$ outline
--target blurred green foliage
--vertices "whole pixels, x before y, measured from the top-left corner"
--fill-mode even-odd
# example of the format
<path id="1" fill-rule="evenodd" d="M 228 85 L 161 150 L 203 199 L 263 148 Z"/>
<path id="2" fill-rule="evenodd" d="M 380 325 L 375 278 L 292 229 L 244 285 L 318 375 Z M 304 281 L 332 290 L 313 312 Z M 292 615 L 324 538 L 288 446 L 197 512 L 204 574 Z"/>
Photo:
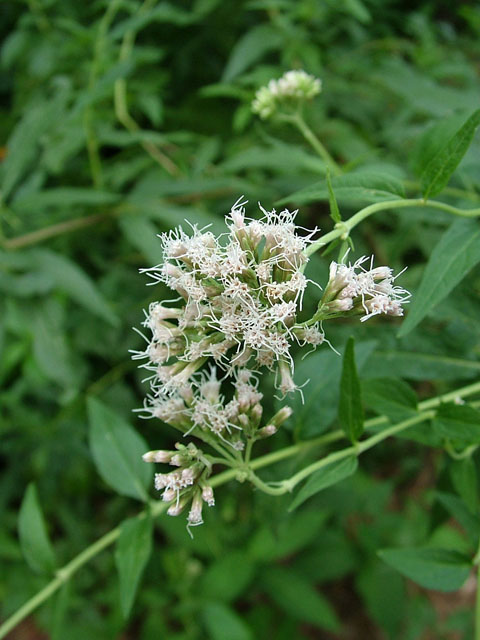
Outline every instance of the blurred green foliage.
<path id="1" fill-rule="evenodd" d="M 309 122 L 340 165 L 377 177 L 363 184 L 383 191 L 387 175 L 409 195 L 419 192 L 421 167 L 479 105 L 480 8 L 474 3 L 383 0 L 279 0 L 105 1 L 33 0 L 2 3 L 1 95 L 0 360 L 1 460 L 8 465 L 0 481 L 0 594 L 2 618 L 6 618 L 48 581 L 41 570 L 66 563 L 90 543 L 138 511 L 128 481 L 118 495 L 95 469 L 95 444 L 88 448 L 86 398 L 95 412 L 111 411 L 140 432 L 148 448 L 169 447 L 176 435 L 156 421 L 138 422 L 130 411 L 141 404 L 145 389 L 128 353 L 142 342 L 130 327 L 141 324 L 141 309 L 167 292 L 146 288 L 138 269 L 161 261 L 156 233 L 188 220 L 220 230 L 223 216 L 240 194 L 269 208 L 282 199 L 300 208 L 300 224 L 331 229 L 324 164 L 293 130 L 253 119 L 249 105 L 257 88 L 291 68 L 301 68 L 323 79 L 323 92 L 306 111 Z M 156 519 L 153 551 L 148 561 L 140 554 L 117 580 L 114 553 L 105 552 L 84 568 L 36 614 L 32 625 L 52 638 L 223 640 L 314 638 L 448 639 L 473 637 L 469 585 L 449 602 L 407 582 L 391 566 L 405 561 L 391 552 L 386 564 L 376 555 L 379 548 L 441 546 L 459 554 L 473 553 L 468 528 L 478 540 L 476 457 L 452 463 L 444 452 L 424 448 L 423 444 L 441 445 L 441 434 L 427 425 L 364 455 L 358 471 L 289 514 L 290 496 L 274 499 L 239 485 L 218 489 L 217 506 L 190 540 L 183 519 Z M 477 266 L 413 331 L 399 340 L 397 322 L 378 320 L 329 328 L 328 339 L 340 348 L 354 332 L 357 364 L 368 414 L 403 415 L 413 394 L 404 377 L 422 398 L 448 391 L 477 378 L 480 372 L 480 272 Z M 383 213 L 362 223 L 353 234 L 356 254 L 375 253 L 378 261 L 399 268 L 409 264 L 401 285 L 417 292 L 424 266 L 451 220 L 448 213 L 419 208 Z M 295 421 L 265 445 L 265 451 L 317 435 L 335 426 L 342 360 L 325 347 L 297 365 L 299 382 L 311 377 L 304 403 L 294 398 Z M 447 203 L 464 208 L 480 206 L 480 142 L 477 136 L 444 193 Z M 333 185 L 344 220 L 364 203 L 355 183 Z M 16 526 L 21 502 L 20 537 L 29 538 L 29 526 L 41 527 L 30 569 L 22 557 Z M 148 524 L 136 526 L 123 524 L 120 548 L 141 548 Z M 146 562 L 146 570 L 128 621 L 123 618 L 134 598 L 124 585 L 138 581 L 134 566 Z M 307 461 L 294 458 L 264 473 L 276 479 L 292 473 Z M 324 282 L 329 259 L 313 256 L 309 276 Z M 289 195 L 317 183 L 315 198 L 300 199 Z M 470 504 L 470 519 L 463 520 L 455 496 Z M 457 418 L 446 413 L 443 430 Z M 435 487 L 448 496 L 442 502 Z M 307 303 L 314 310 L 314 292 Z"/>

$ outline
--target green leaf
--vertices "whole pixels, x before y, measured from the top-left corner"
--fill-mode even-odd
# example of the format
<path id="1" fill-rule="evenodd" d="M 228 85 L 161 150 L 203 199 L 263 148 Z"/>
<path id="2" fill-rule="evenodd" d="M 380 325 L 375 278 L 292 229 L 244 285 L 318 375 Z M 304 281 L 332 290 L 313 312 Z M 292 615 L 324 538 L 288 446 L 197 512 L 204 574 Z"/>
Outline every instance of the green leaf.
<path id="1" fill-rule="evenodd" d="M 405 336 L 457 285 L 473 266 L 480 262 L 480 226 L 478 222 L 473 220 L 456 220 L 444 234 L 434 249 L 431 255 L 418 290 L 415 295 L 408 315 L 399 332 L 399 337 Z"/>
<path id="2" fill-rule="evenodd" d="M 54 552 L 48 536 L 42 512 L 39 504 L 36 486 L 32 483 L 27 488 L 20 508 L 18 525 L 20 542 L 23 554 L 28 564 L 35 572 L 42 573 L 51 573 L 54 571 L 56 564 Z"/>
<path id="3" fill-rule="evenodd" d="M 131 244 L 141 251 L 146 260 L 155 265 L 160 262 L 162 254 L 161 245 L 158 236 L 158 230 L 154 224 L 145 217 L 135 216 L 126 216 L 119 219 L 119 224 L 125 237 L 129 240 Z"/>
<path id="4" fill-rule="evenodd" d="M 295 509 L 313 495 L 328 487 L 333 485 L 354 474 L 358 467 L 358 461 L 356 456 L 351 456 L 339 461 L 334 462 L 320 469 L 311 475 L 306 483 L 298 493 L 289 507 L 289 512 Z"/>
<path id="5" fill-rule="evenodd" d="M 143 462 L 142 455 L 149 449 L 143 438 L 136 433 L 130 425 L 110 409 L 94 398 L 88 398 L 87 405 L 90 426 L 89 431 L 89 439 L 90 447 L 98 472 L 107 484 L 119 494 L 129 496 L 144 501 L 148 499 L 146 488 L 150 483 L 152 475 L 152 467 Z"/>
<path id="6" fill-rule="evenodd" d="M 364 418 L 361 393 L 361 387 L 356 368 L 354 348 L 354 340 L 351 336 L 347 343 L 344 355 L 340 384 L 339 417 L 340 423 L 347 437 L 354 443 L 359 439 L 363 432 L 363 424 Z"/>
<path id="7" fill-rule="evenodd" d="M 304 391 L 304 403 L 299 394 L 292 398 L 291 404 L 296 420 L 296 428 L 302 439 L 309 438 L 324 432 L 337 416 L 338 409 L 340 381 L 342 365 L 342 361 L 338 354 L 330 349 L 319 350 L 297 364 L 295 377 L 298 384 L 302 384 L 309 380 Z M 359 342 L 356 348 L 356 357 L 359 370 L 361 370 L 374 349 L 376 343 L 372 341 Z"/>
<path id="8" fill-rule="evenodd" d="M 460 460 L 450 461 L 449 470 L 453 486 L 464 502 L 468 507 L 472 513 L 476 513 L 478 505 L 478 483 L 476 467 L 474 462 L 471 457 Z"/>
<path id="9" fill-rule="evenodd" d="M 447 511 L 460 525 L 468 536 L 473 546 L 477 545 L 480 532 L 480 519 L 477 515 L 472 513 L 461 499 L 454 495 L 436 490 L 435 495 L 437 499 Z"/>
<path id="10" fill-rule="evenodd" d="M 202 595 L 212 600 L 230 602 L 239 596 L 245 589 L 254 577 L 254 566 L 252 560 L 241 551 L 234 551 L 225 555 L 215 562 L 211 564 L 202 577 L 200 588 Z"/>
<path id="11" fill-rule="evenodd" d="M 388 564 L 405 576 L 425 588 L 448 592 L 458 590 L 463 584 L 471 571 L 471 563 L 468 557 L 454 550 L 438 548 L 404 548 L 402 549 L 385 549 L 378 552 L 380 557 Z"/>
<path id="12" fill-rule="evenodd" d="M 430 161 L 427 165 L 421 177 L 422 192 L 425 199 L 435 196 L 443 190 L 455 170 L 468 149 L 473 139 L 476 129 L 480 123 L 480 109 L 476 109 L 462 126 L 448 141 L 445 145 Z"/>
<path id="13" fill-rule="evenodd" d="M 393 176 L 364 170 L 356 173 L 347 174 L 340 176 L 336 176 L 331 179 L 331 186 L 334 190 L 336 200 L 348 203 L 355 202 L 372 203 L 404 197 L 404 190 L 402 182 Z M 329 183 L 325 180 L 294 193 L 279 201 L 278 204 L 284 204 L 294 202 L 298 204 L 303 204 L 330 199 Z"/>
<path id="14" fill-rule="evenodd" d="M 417 396 L 411 387 L 405 382 L 398 378 L 374 378 L 362 381 L 362 395 L 365 405 L 373 410 L 380 415 L 385 415 L 395 422 L 399 422 L 410 417 L 416 412 L 417 406 Z"/>
<path id="15" fill-rule="evenodd" d="M 283 41 L 283 36 L 277 28 L 265 24 L 261 24 L 250 29 L 235 45 L 232 50 L 223 73 L 222 78 L 222 82 L 229 82 L 234 78 L 244 71 L 252 64 L 260 59 L 263 55 L 269 51 L 279 48 Z"/>
<path id="16" fill-rule="evenodd" d="M 202 615 L 205 626 L 208 632 L 208 638 L 211 640 L 224 640 L 228 637 L 228 640 L 253 640 L 253 634 L 251 630 L 237 613 L 233 609 L 222 603 L 216 602 L 209 602 L 204 605 L 202 609 Z"/>
<path id="17" fill-rule="evenodd" d="M 152 544 L 153 526 L 151 518 L 147 516 L 143 518 L 132 518 L 124 521 L 121 526 L 121 532 L 116 545 L 115 554 L 115 561 L 119 576 L 120 600 L 122 611 L 125 618 L 129 616 L 142 574 L 151 554 Z"/>
<path id="18" fill-rule="evenodd" d="M 439 406 L 433 423 L 435 431 L 441 436 L 445 438 L 460 441 L 465 444 L 476 444 L 480 443 L 480 412 L 467 405 L 457 405 L 453 403 L 444 403 Z"/>
<path id="19" fill-rule="evenodd" d="M 263 571 L 261 575 L 261 582 L 269 595 L 276 604 L 288 614 L 302 621 L 310 623 L 321 629 L 334 632 L 339 632 L 340 624 L 336 615 L 328 601 L 317 591 L 313 585 L 300 575 L 295 573 L 291 568 L 277 567 L 272 567 Z"/>
<path id="20" fill-rule="evenodd" d="M 394 375 L 415 380 L 423 380 L 427 378 L 435 380 L 451 380 L 466 379 L 478 376 L 480 372 L 480 362 L 476 361 L 429 353 L 389 350 L 384 351 L 376 351 L 371 355 L 365 368 L 365 374 L 369 371 L 375 372 L 375 376 L 389 376 Z"/>
<path id="21" fill-rule="evenodd" d="M 341 222 L 341 217 L 338 205 L 335 194 L 333 189 L 331 176 L 330 169 L 327 169 L 327 173 L 326 177 L 329 195 L 330 216 L 335 223 Z"/>
<path id="22" fill-rule="evenodd" d="M 64 256 L 45 249 L 38 249 L 31 252 L 32 258 L 39 270 L 51 277 L 56 286 L 85 308 L 113 325 L 118 325 L 118 319 L 92 281 L 74 262 Z"/>

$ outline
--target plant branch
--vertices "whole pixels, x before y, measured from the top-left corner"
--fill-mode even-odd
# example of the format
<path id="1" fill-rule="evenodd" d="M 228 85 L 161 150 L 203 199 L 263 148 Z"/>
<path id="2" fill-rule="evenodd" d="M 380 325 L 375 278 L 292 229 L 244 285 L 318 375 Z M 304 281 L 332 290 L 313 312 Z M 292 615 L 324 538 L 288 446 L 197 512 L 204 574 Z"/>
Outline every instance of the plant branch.
<path id="1" fill-rule="evenodd" d="M 465 210 L 434 200 L 426 200 L 421 199 L 401 199 L 391 200 L 373 204 L 363 208 L 346 221 L 336 224 L 334 229 L 330 232 L 322 236 L 315 242 L 310 245 L 304 252 L 306 256 L 310 256 L 330 242 L 339 237 L 345 239 L 349 236 L 350 231 L 361 222 L 374 213 L 387 210 L 410 207 L 429 207 L 445 211 L 454 215 L 469 218 L 480 217 L 480 208 Z"/>

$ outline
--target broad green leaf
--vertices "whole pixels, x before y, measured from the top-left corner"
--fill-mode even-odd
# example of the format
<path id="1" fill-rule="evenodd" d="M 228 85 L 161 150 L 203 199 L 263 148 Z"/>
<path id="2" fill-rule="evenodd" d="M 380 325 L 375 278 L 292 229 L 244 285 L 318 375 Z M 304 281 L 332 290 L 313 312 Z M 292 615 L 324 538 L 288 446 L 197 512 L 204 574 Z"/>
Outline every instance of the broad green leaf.
<path id="1" fill-rule="evenodd" d="M 454 380 L 471 378 L 480 375 L 480 361 L 468 360 L 445 355 L 408 351 L 387 350 L 385 351 L 375 351 L 369 358 L 364 370 L 363 375 L 374 373 L 375 377 L 380 376 L 389 376 L 393 375 L 414 380 L 423 380 L 427 378 L 435 380 Z"/>
<path id="2" fill-rule="evenodd" d="M 477 515 L 472 513 L 461 499 L 455 495 L 440 491 L 436 491 L 435 495 L 437 499 L 452 517 L 457 521 L 467 534 L 473 547 L 478 544 L 478 540 L 480 533 L 480 519 Z"/>
<path id="3" fill-rule="evenodd" d="M 288 516 L 274 527 L 265 526 L 258 530 L 252 538 L 249 547 L 249 555 L 262 563 L 269 563 L 273 560 L 285 558 L 306 548 L 316 542 L 325 529 L 325 523 L 330 514 L 326 509 L 304 509 L 293 516 Z"/>
<path id="4" fill-rule="evenodd" d="M 335 200 L 345 202 L 361 202 L 372 203 L 404 197 L 404 190 L 402 182 L 394 177 L 379 173 L 365 171 L 337 176 L 331 178 L 331 185 L 335 193 Z M 293 202 L 297 204 L 303 204 L 329 199 L 329 187 L 326 180 L 292 194 L 277 203 L 282 204 Z"/>
<path id="5" fill-rule="evenodd" d="M 114 193 L 85 188 L 61 187 L 53 189 L 47 189 L 22 196 L 17 197 L 12 204 L 14 210 L 29 210 L 33 213 L 37 213 L 41 209 L 46 209 L 54 207 L 59 207 L 67 210 L 72 207 L 79 206 L 98 206 L 111 204 L 118 201 L 120 196 Z"/>
<path id="6" fill-rule="evenodd" d="M 39 270 L 51 277 L 57 287 L 62 290 L 77 302 L 112 325 L 118 325 L 118 319 L 90 278 L 83 270 L 68 258 L 64 256 L 45 249 L 38 249 L 31 252 L 32 259 Z"/>
<path id="7" fill-rule="evenodd" d="M 149 449 L 143 438 L 136 433 L 131 426 L 110 409 L 94 398 L 89 398 L 87 404 L 90 428 L 89 429 L 89 439 L 90 447 L 98 472 L 107 484 L 119 494 L 129 496 L 144 501 L 148 499 L 146 488 L 150 483 L 152 475 L 152 467 L 143 462 L 142 455 Z"/>
<path id="8" fill-rule="evenodd" d="M 304 622 L 308 622 L 321 629 L 334 632 L 338 632 L 340 628 L 340 623 L 334 611 L 329 603 L 315 588 L 310 582 L 290 568 L 282 567 L 270 567 L 262 572 L 260 579 L 262 584 L 270 597 L 278 606 L 288 614 Z"/>
<path id="9" fill-rule="evenodd" d="M 471 457 L 460 460 L 455 460 L 450 462 L 449 469 L 451 480 L 455 489 L 472 513 L 476 513 L 478 506 L 478 481 L 476 467 L 474 462 Z"/>
<path id="10" fill-rule="evenodd" d="M 341 460 L 330 464 L 320 469 L 311 475 L 306 483 L 298 493 L 289 507 L 289 511 L 293 511 L 310 497 L 326 488 L 331 486 L 354 474 L 358 467 L 358 460 L 356 456 L 351 456 Z"/>
<path id="11" fill-rule="evenodd" d="M 222 82 L 229 82 L 234 78 L 244 71 L 252 64 L 262 58 L 265 53 L 280 47 L 283 41 L 283 37 L 280 31 L 276 28 L 269 25 L 263 24 L 254 27 L 247 32 L 235 45 L 232 50 L 223 73 L 222 78 Z"/>
<path id="12" fill-rule="evenodd" d="M 360 381 L 358 375 L 355 361 L 354 342 L 353 337 L 350 337 L 345 348 L 340 385 L 339 414 L 339 421 L 347 437 L 354 443 L 359 439 L 363 432 L 364 415 L 363 410 Z"/>
<path id="13" fill-rule="evenodd" d="M 338 205 L 334 191 L 331 177 L 330 170 L 327 170 L 327 174 L 326 177 L 328 189 L 329 197 L 330 212 L 330 216 L 335 223 L 341 222 L 341 217 Z"/>
<path id="14" fill-rule="evenodd" d="M 480 412 L 468 405 L 457 405 L 453 403 L 443 403 L 438 409 L 433 423 L 435 431 L 444 438 L 460 441 L 465 444 L 476 444 L 480 443 Z"/>
<path id="15" fill-rule="evenodd" d="M 466 121 L 460 129 L 449 139 L 445 145 L 430 161 L 423 172 L 421 178 L 422 191 L 425 199 L 432 197 L 440 193 L 447 184 L 450 178 L 468 149 L 473 139 L 476 129 L 480 123 L 480 109 L 477 109 Z"/>
<path id="16" fill-rule="evenodd" d="M 330 349 L 322 348 L 296 365 L 295 377 L 298 384 L 303 384 L 309 381 L 304 390 L 304 403 L 298 393 L 292 399 L 290 403 L 293 410 L 297 429 L 302 438 L 309 438 L 324 432 L 336 417 L 338 411 L 339 391 L 342 363 L 341 357 Z M 365 363 L 375 347 L 376 342 L 372 341 L 360 342 L 356 347 L 356 357 L 359 370 L 362 371 Z"/>
<path id="17" fill-rule="evenodd" d="M 232 601 L 242 593 L 254 577 L 254 565 L 251 558 L 241 551 L 232 551 L 214 562 L 211 563 L 202 577 L 200 585 L 200 590 L 203 596 L 209 599 L 228 602 Z"/>
<path id="18" fill-rule="evenodd" d="M 405 582 L 400 575 L 387 565 L 379 562 L 375 559 L 365 566 L 365 562 L 355 577 L 355 585 L 364 602 L 367 612 L 380 627 L 389 633 L 389 637 L 399 637 L 399 632 L 403 625 L 405 618 L 406 595 Z"/>
<path id="19" fill-rule="evenodd" d="M 225 604 L 218 602 L 208 602 L 202 606 L 202 615 L 203 621 L 208 633 L 209 640 L 248 640 L 253 640 L 254 636 L 251 630 L 240 616 L 231 608 Z"/>
<path id="20" fill-rule="evenodd" d="M 143 518 L 136 517 L 124 521 L 121 526 L 121 532 L 116 545 L 115 554 L 115 561 L 119 576 L 120 600 L 122 611 L 125 618 L 129 616 L 135 597 L 140 580 L 151 553 L 152 544 L 153 526 L 151 518 L 147 516 Z"/>
<path id="21" fill-rule="evenodd" d="M 162 255 L 161 244 L 158 237 L 158 230 L 152 222 L 145 217 L 135 216 L 125 216 L 119 219 L 119 224 L 122 231 L 131 244 L 140 250 L 147 261 L 153 265 L 157 264 L 161 261 Z"/>
<path id="22" fill-rule="evenodd" d="M 415 175 L 420 177 L 428 164 L 441 150 L 445 145 L 445 141 L 450 139 L 456 132 L 465 120 L 465 113 L 456 113 L 436 121 L 428 127 L 417 140 L 410 157 L 410 162 Z"/>
<path id="23" fill-rule="evenodd" d="M 424 548 L 385 549 L 378 552 L 380 557 L 388 564 L 405 576 L 425 588 L 448 592 L 457 590 L 463 585 L 471 570 L 471 563 L 469 558 L 454 550 L 438 548 Z"/>
<path id="24" fill-rule="evenodd" d="M 415 413 L 417 406 L 417 396 L 411 387 L 405 382 L 398 378 L 373 378 L 362 381 L 362 395 L 365 405 L 373 410 L 380 415 L 385 415 L 394 421 L 401 421 L 410 417 Z"/>
<path id="25" fill-rule="evenodd" d="M 36 572 L 41 573 L 53 573 L 56 563 L 53 549 L 47 533 L 45 523 L 38 499 L 37 491 L 35 486 L 32 482 L 27 488 L 20 508 L 18 524 L 20 544 L 25 558 L 30 567 Z"/>
<path id="26" fill-rule="evenodd" d="M 480 260 L 480 226 L 476 220 L 457 220 L 450 226 L 434 249 L 426 266 L 422 280 L 418 290 L 415 294 L 408 314 L 399 331 L 399 337 L 404 336 L 417 326 L 424 317 L 432 311 L 436 304 L 445 298 L 448 294 Z"/>

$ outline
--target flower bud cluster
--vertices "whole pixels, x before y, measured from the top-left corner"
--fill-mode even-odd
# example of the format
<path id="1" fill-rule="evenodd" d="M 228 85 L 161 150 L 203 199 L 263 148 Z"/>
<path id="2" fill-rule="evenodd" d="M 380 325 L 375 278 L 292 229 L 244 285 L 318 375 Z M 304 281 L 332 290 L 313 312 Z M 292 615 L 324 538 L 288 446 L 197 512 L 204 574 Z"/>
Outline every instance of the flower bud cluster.
<path id="1" fill-rule="evenodd" d="M 350 312 L 363 314 L 361 321 L 365 321 L 376 315 L 383 314 L 395 316 L 403 316 L 403 305 L 409 302 L 410 294 L 407 290 L 395 285 L 395 281 L 399 274 L 395 277 L 391 268 L 386 266 L 373 267 L 373 257 L 362 256 L 353 264 L 340 264 L 333 261 L 330 265 L 329 281 L 318 309 L 323 319 Z M 362 266 L 369 261 L 369 270 Z"/>
<path id="2" fill-rule="evenodd" d="M 212 487 L 207 482 L 211 470 L 211 466 L 201 450 L 191 443 L 186 446 L 178 442 L 174 451 L 159 450 L 147 452 L 143 457 L 144 462 L 157 462 L 177 467 L 174 471 L 166 473 L 156 473 L 154 481 L 156 490 L 163 491 L 162 498 L 165 502 L 171 503 L 166 514 L 174 516 L 179 515 L 190 502 L 191 508 L 187 519 L 190 526 L 202 524 L 202 510 L 204 501 L 209 507 L 214 506 L 215 501 Z"/>
<path id="3" fill-rule="evenodd" d="M 253 113 L 258 114 L 262 119 L 266 119 L 274 115 L 278 108 L 285 107 L 289 108 L 297 106 L 299 102 L 310 100 L 321 92 L 322 85 L 321 80 L 309 74 L 302 70 L 292 70 L 285 73 L 282 77 L 277 80 L 270 80 L 267 86 L 261 87 L 256 93 L 255 98 L 252 103 L 252 109 Z"/>

